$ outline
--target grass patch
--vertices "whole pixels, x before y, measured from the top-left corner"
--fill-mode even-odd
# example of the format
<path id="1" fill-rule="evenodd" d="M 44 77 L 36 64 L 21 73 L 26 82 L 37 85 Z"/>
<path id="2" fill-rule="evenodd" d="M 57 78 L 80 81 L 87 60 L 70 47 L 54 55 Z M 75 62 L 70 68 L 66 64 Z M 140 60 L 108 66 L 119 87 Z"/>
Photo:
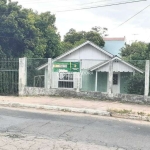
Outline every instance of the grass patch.
<path id="1" fill-rule="evenodd" d="M 67 112 L 71 112 L 71 110 L 67 109 L 62 109 L 59 111 Z"/>
<path id="2" fill-rule="evenodd" d="M 144 116 L 146 114 L 143 112 L 137 112 L 138 115 Z"/>
<path id="3" fill-rule="evenodd" d="M 96 112 L 92 115 L 98 115 L 98 113 Z"/>
<path id="4" fill-rule="evenodd" d="M 86 114 L 87 112 L 88 111 L 84 111 L 82 112 Z"/>
<path id="5" fill-rule="evenodd" d="M 112 109 L 108 109 L 108 112 L 113 113 L 128 114 L 132 112 L 132 110 L 128 110 L 124 109 L 122 110 Z"/>

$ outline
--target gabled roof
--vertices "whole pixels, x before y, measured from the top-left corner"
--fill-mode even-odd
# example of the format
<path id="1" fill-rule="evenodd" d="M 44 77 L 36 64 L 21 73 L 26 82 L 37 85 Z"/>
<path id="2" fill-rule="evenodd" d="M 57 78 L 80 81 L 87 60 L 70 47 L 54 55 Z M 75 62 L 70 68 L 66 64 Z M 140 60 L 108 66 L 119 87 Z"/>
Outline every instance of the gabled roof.
<path id="1" fill-rule="evenodd" d="M 59 56 L 54 59 L 53 58 L 53 62 L 57 61 L 57 60 L 61 59 L 66 56 L 74 52 L 79 49 L 88 44 L 100 51 L 109 56 L 109 57 L 113 57 L 114 55 L 105 50 L 104 50 L 95 44 L 89 41 L 86 41 L 86 42 L 70 50 L 65 53 L 63 53 L 63 54 Z M 38 67 L 37 70 L 40 70 L 46 67 L 47 67 L 48 64 L 46 64 L 48 63 L 44 64 Z"/>
<path id="2" fill-rule="evenodd" d="M 129 63 L 128 63 L 117 56 L 116 56 L 110 60 L 106 61 L 105 61 L 102 63 L 100 63 L 88 69 L 91 71 L 97 70 L 97 69 L 102 67 L 103 66 L 107 64 L 111 61 L 116 60 L 116 59 L 128 66 L 137 71 L 141 73 L 142 73 L 144 72 L 140 69 Z"/>
<path id="3" fill-rule="evenodd" d="M 88 44 L 92 46 L 98 50 L 104 53 L 110 57 L 113 57 L 114 55 L 105 50 L 104 50 L 95 44 L 89 41 L 86 41 L 86 42 L 74 48 L 59 56 L 54 59 L 54 61 L 55 61 L 64 57 L 79 49 L 84 46 Z"/>

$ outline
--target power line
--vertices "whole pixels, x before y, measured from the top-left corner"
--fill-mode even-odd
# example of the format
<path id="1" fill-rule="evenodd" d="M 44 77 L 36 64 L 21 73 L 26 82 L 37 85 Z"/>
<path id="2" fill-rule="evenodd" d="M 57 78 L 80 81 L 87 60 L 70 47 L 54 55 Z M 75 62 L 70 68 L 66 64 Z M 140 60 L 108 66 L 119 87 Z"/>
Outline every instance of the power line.
<path id="1" fill-rule="evenodd" d="M 36 1 L 32 1 L 26 2 L 27 1 L 23 2 L 19 2 L 23 4 L 34 3 L 44 3 L 57 2 L 56 0 L 54 1 L 40 1 L 34 0 Z M 112 1 L 114 0 L 98 0 L 100 1 L 96 1 L 85 3 L 78 3 L 74 5 L 81 5 L 84 4 L 82 5 L 87 4 L 96 3 L 101 2 Z M 68 0 L 63 0 L 65 1 L 66 1 Z M 11 1 L 14 2 L 16 1 Z M 62 0 L 61 0 L 61 1 L 62 1 Z"/>
<path id="2" fill-rule="evenodd" d="M 97 7 L 101 7 L 110 6 L 124 4 L 136 2 L 145 1 L 147 0 L 140 0 L 138 1 L 126 2 L 114 4 L 105 5 L 101 6 L 97 6 Z M 150 6 L 149 4 L 148 6 L 144 8 L 140 11 L 128 19 L 117 27 L 118 28 L 120 26 L 124 24 L 131 19 L 143 11 Z M 1 36 L 0 37 L 1 38 L 15 38 L 15 37 Z M 31 38 L 24 38 L 27 39 L 33 39 Z"/>
<path id="3" fill-rule="evenodd" d="M 106 7 L 110 6 L 121 5 L 132 3 L 144 1 L 148 1 L 146 0 L 133 0 L 135 1 L 131 0 L 133 1 L 126 1 L 118 3 L 111 3 L 103 5 L 94 6 L 81 8 L 77 8 L 68 10 L 55 10 L 57 11 L 52 10 L 50 11 L 55 13 L 56 12 L 57 13 L 62 12 L 75 11 L 79 10 L 90 9 L 102 7 Z M 8 14 L 11 12 L 0 12 L 0 14 Z"/>
<path id="4" fill-rule="evenodd" d="M 72 6 L 81 5 L 79 6 L 86 5 L 97 3 L 110 1 L 114 1 L 112 0 L 98 0 L 100 1 L 96 1 L 87 3 L 82 3 L 78 4 L 80 3 L 73 5 Z M 33 2 L 24 2 L 27 3 L 43 3 L 43 1 L 35 0 L 31 1 Z M 4 14 L 9 14 L 9 12 L 4 12 L 4 13 Z M 12 3 L 16 3 L 16 1 L 12 1 Z M 25 3 L 22 4 L 21 1 L 19 5 L 22 5 Z M 72 5 L 68 5 L 67 7 L 68 7 Z M 0 13 L 1 13 L 3 13 L 2 11 Z M 66 1 L 68 0 L 63 0 Z M 49 2 L 51 2 L 50 0 Z M 66 8 L 66 6 L 64 7 Z M 60 6 L 59 8 L 61 8 Z M 63 6 L 62 8 L 64 8 Z M 55 0 L 55 2 L 56 2 L 56 1 Z M 18 3 L 19 3 L 19 2 L 18 1 Z M 57 6 L 57 8 L 58 8 L 58 7 Z"/>
<path id="5" fill-rule="evenodd" d="M 128 19 L 119 25 L 115 28 L 114 29 L 114 30 L 118 28 L 124 24 L 129 21 L 136 16 L 142 12 L 149 7 L 150 7 L 150 4 L 138 12 Z"/>
<path id="6" fill-rule="evenodd" d="M 92 4 L 101 3 L 109 1 L 114 1 L 112 0 L 98 0 L 100 1 L 96 1 L 85 3 L 79 3 L 72 5 L 67 5 L 67 7 L 66 6 L 66 5 L 59 6 L 56 8 L 65 8 L 69 7 L 80 6 L 88 5 Z M 19 3 L 23 5 L 24 4 L 40 3 L 50 3 L 51 1 L 46 1 L 48 2 L 39 1 L 41 2 L 37 1 L 38 2 L 34 1 L 35 2 L 31 1 L 33 2 L 25 2 L 21 3 L 21 2 Z M 56 2 L 55 0 L 54 2 Z M 54 1 L 52 1 L 52 2 L 53 2 Z"/>
<path id="7" fill-rule="evenodd" d="M 125 2 L 115 3 L 103 5 L 95 6 L 91 7 L 87 7 L 74 9 L 64 10 L 56 11 L 54 12 L 60 13 L 58 12 L 63 12 L 76 11 L 81 10 L 90 9 L 102 7 L 114 6 L 126 4 L 138 2 L 144 1 L 148 1 L 146 0 L 134 0 L 136 1 L 131 1 Z"/>

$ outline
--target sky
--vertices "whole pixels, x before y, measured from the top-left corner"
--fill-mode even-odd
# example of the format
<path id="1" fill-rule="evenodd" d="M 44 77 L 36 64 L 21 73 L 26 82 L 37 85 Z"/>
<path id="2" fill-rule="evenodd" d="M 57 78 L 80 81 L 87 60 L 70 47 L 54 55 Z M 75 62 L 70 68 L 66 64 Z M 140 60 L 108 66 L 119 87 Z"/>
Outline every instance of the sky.
<path id="1" fill-rule="evenodd" d="M 131 43 L 134 41 L 139 41 L 150 42 L 150 4 L 150 0 L 114 0 L 11 0 L 13 1 L 17 1 L 25 8 L 30 8 L 34 10 L 34 11 L 38 11 L 39 13 L 49 11 L 56 16 L 56 24 L 55 24 L 62 38 L 69 30 L 69 29 L 73 28 L 77 31 L 89 31 L 92 27 L 97 26 L 104 27 L 108 28 L 108 37 L 124 37 L 125 35 L 127 43 Z M 149 6 L 149 7 L 131 19 L 127 22 L 126 23 L 124 22 L 143 9 L 148 6 Z M 107 7 L 106 5 L 121 3 L 131 2 L 135 1 L 137 1 L 133 3 L 131 3 L 111 6 Z M 90 9 L 74 10 L 76 9 L 84 8 L 88 8 L 90 7 L 96 7 L 98 8 L 94 8 Z M 103 7 L 97 7 L 97 6 L 106 6 Z M 67 10 L 72 10 L 74 11 L 65 11 Z M 123 22 L 124 24 L 123 25 L 121 25 Z"/>

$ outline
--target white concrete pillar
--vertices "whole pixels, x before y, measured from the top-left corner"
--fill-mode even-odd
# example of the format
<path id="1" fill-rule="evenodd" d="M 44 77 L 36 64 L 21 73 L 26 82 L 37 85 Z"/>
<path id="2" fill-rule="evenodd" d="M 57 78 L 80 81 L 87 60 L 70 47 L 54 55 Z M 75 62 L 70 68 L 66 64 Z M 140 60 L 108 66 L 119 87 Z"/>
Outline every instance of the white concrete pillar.
<path id="1" fill-rule="evenodd" d="M 78 73 L 76 74 L 77 78 L 77 86 L 76 91 L 79 92 L 80 90 L 80 73 Z"/>
<path id="2" fill-rule="evenodd" d="M 96 70 L 95 81 L 95 91 L 97 91 L 97 86 L 98 76 L 98 72 Z"/>
<path id="3" fill-rule="evenodd" d="M 44 79 L 44 87 L 47 88 L 47 74 L 48 70 L 46 66 L 45 70 Z"/>
<path id="4" fill-rule="evenodd" d="M 147 96 L 148 96 L 149 92 L 149 74 L 150 68 L 149 70 L 150 64 L 149 60 L 146 60 L 145 69 L 145 88 L 144 95 Z"/>
<path id="5" fill-rule="evenodd" d="M 79 60 L 79 64 L 81 64 L 79 66 L 80 68 L 79 72 L 76 73 L 77 77 L 77 86 L 76 91 L 79 92 L 82 87 L 82 60 Z"/>
<path id="6" fill-rule="evenodd" d="M 52 59 L 50 58 L 48 58 L 48 62 L 47 75 L 47 89 L 53 88 L 52 87 Z"/>
<path id="7" fill-rule="evenodd" d="M 21 96 L 25 95 L 24 90 L 25 86 L 26 88 L 27 82 L 27 58 L 25 57 L 23 58 L 19 58 L 19 85 L 18 83 L 19 88 L 18 86 L 19 92 L 19 96 Z"/>
<path id="8" fill-rule="evenodd" d="M 113 92 L 112 93 L 113 89 L 112 91 L 113 85 L 113 61 L 110 61 L 109 64 L 109 68 L 108 81 L 108 94 L 112 94 Z"/>

